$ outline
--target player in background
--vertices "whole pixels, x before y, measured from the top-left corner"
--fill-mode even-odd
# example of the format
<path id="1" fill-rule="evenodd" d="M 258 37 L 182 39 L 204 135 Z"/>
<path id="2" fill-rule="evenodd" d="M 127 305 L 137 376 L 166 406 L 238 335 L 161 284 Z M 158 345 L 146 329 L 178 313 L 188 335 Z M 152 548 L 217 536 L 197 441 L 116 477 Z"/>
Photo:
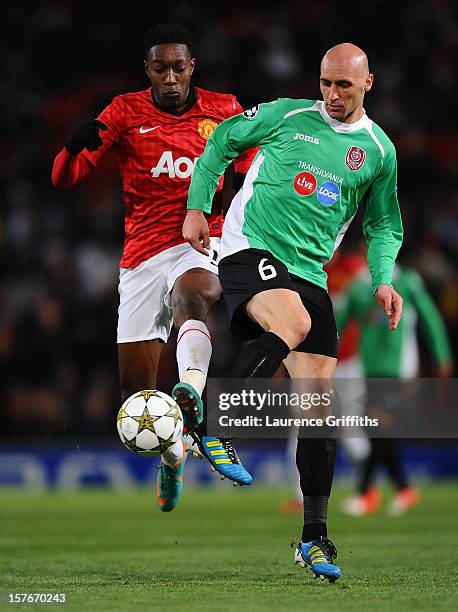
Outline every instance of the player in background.
<path id="1" fill-rule="evenodd" d="M 414 378 L 418 376 L 419 366 L 419 354 L 417 338 L 417 327 L 424 337 L 435 364 L 437 377 L 445 378 L 452 374 L 453 365 L 451 348 L 443 320 L 417 272 L 405 266 L 395 265 L 392 282 L 403 297 L 403 317 L 395 333 L 390 333 L 383 318 L 373 304 L 369 294 L 370 279 L 367 267 L 354 279 L 340 308 L 335 310 L 338 329 L 343 332 L 350 321 L 356 321 L 360 329 L 358 350 L 365 378 Z M 384 466 L 397 492 L 387 510 L 392 516 L 401 514 L 418 504 L 420 493 L 416 488 L 410 486 L 401 460 L 398 440 L 386 438 L 372 438 L 367 458 L 360 462 L 358 494 L 344 500 L 343 511 L 356 517 L 376 512 L 381 505 L 381 495 L 379 490 L 371 486 L 378 468 Z"/>
<path id="2" fill-rule="evenodd" d="M 227 214 L 222 238 L 219 272 L 233 331 L 246 339 L 254 339 L 241 353 L 232 372 L 234 378 L 271 378 L 283 360 L 292 379 L 313 378 L 329 380 L 333 376 L 337 359 L 337 331 L 322 264 L 331 258 L 362 201 L 365 206 L 363 233 L 368 244 L 368 259 L 372 280 L 372 293 L 388 318 L 390 329 L 395 330 L 402 314 L 402 299 L 392 286 L 392 270 L 402 241 L 403 231 L 396 191 L 397 166 L 395 148 L 382 129 L 366 116 L 362 101 L 374 82 L 365 53 L 354 45 L 347 43 L 335 46 L 326 53 L 321 64 L 320 87 L 324 101 L 283 99 L 261 105 L 223 122 L 213 133 L 202 156 L 197 161 L 188 196 L 188 212 L 183 228 L 183 236 L 201 253 L 208 253 L 207 223 L 203 212 L 208 213 L 219 178 L 230 161 L 245 150 L 259 145 L 259 151 Z M 340 577 L 341 570 L 334 562 L 337 555 L 335 547 L 327 537 L 327 509 L 334 471 L 336 440 L 299 437 L 296 456 L 304 502 L 304 524 L 294 560 L 311 568 L 314 574 L 334 581 Z"/>
<path id="3" fill-rule="evenodd" d="M 205 323 L 208 310 L 219 298 L 221 289 L 217 274 L 218 252 L 223 223 L 221 179 L 209 208 L 207 239 L 211 254 L 209 258 L 194 251 L 183 239 L 181 230 L 186 211 L 187 194 L 196 158 L 201 155 L 211 133 L 221 121 L 243 110 L 233 95 L 210 92 L 194 86 L 190 82 L 196 64 L 189 32 L 176 25 L 157 25 L 146 35 L 144 67 L 151 84 L 146 90 L 116 96 L 97 118 L 78 127 L 54 161 L 52 180 L 56 187 L 72 187 L 94 168 L 105 153 L 113 146 L 118 156 L 125 206 L 125 241 L 120 267 L 119 288 L 120 298 L 117 335 L 121 392 L 123 401 L 138 390 L 154 389 L 163 343 L 167 341 L 173 323 L 178 330 L 176 354 L 180 380 L 172 392 L 184 415 L 186 432 L 193 432 L 202 453 L 221 474 L 240 484 L 250 484 L 252 479 L 241 463 L 231 441 L 203 437 L 194 431 L 203 418 L 202 393 L 205 385 L 212 349 L 210 333 Z M 158 478 L 158 501 L 162 511 L 171 511 L 177 504 L 182 492 L 182 476 L 186 455 L 184 443 L 180 440 L 162 455 Z M 249 167 L 252 152 L 235 160 L 235 177 L 239 180 Z"/>

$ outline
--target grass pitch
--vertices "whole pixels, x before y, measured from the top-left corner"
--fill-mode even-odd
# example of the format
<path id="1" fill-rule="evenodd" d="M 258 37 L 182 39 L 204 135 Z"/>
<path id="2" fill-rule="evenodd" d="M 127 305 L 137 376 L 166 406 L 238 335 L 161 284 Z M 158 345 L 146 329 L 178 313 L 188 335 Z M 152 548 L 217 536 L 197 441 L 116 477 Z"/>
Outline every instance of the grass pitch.
<path id="1" fill-rule="evenodd" d="M 345 492 L 337 487 L 333 495 L 330 512 L 330 536 L 337 546 L 344 577 L 333 585 L 313 579 L 309 574 L 291 564 L 293 552 L 291 544 L 300 534 L 301 516 L 283 516 L 277 512 L 278 503 L 285 498 L 285 491 L 254 487 L 241 489 L 227 488 L 186 490 L 179 508 L 170 514 L 160 513 L 149 490 L 119 493 L 100 490 L 77 493 L 26 494 L 14 491 L 0 494 L 0 575 L 1 609 L 30 610 L 31 605 L 6 604 L 5 593 L 66 592 L 68 599 L 65 610 L 159 610 L 184 609 L 188 612 L 315 610 L 458 610 L 457 589 L 458 543 L 457 524 L 458 486 L 430 486 L 423 491 L 423 503 L 402 518 L 390 518 L 382 514 L 360 519 L 344 517 L 336 510 L 339 500 Z M 57 603 L 45 606 L 33 605 L 32 609 L 61 608 Z"/>

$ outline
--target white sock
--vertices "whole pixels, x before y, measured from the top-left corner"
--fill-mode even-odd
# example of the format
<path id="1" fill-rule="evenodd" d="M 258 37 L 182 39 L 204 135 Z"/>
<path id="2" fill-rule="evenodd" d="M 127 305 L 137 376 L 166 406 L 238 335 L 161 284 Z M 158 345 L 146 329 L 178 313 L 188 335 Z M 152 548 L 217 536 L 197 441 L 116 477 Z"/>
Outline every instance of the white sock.
<path id="1" fill-rule="evenodd" d="M 184 457 L 185 450 L 185 446 L 184 442 L 181 438 L 167 449 L 161 456 L 163 462 L 171 468 L 175 469 Z"/>
<path id="2" fill-rule="evenodd" d="M 201 396 L 205 386 L 212 350 L 211 338 L 207 326 L 201 321 L 189 319 L 178 330 L 177 347 L 176 352 L 180 381 L 189 383 Z"/>

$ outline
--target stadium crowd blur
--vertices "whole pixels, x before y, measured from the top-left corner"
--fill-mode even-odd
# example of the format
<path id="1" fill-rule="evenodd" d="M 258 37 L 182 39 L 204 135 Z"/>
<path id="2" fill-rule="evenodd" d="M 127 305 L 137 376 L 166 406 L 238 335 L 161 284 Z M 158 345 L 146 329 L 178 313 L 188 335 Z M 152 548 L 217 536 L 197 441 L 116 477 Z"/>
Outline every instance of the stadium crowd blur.
<path id="1" fill-rule="evenodd" d="M 73 190 L 59 191 L 51 186 L 50 175 L 53 158 L 78 122 L 95 117 L 116 94 L 148 87 L 142 64 L 142 42 L 145 31 L 156 23 L 180 23 L 191 30 L 198 64 L 193 83 L 217 91 L 235 93 L 244 107 L 281 97 L 319 97 L 318 73 L 321 56 L 331 45 L 349 40 L 365 48 L 377 80 L 365 103 L 368 114 L 384 128 L 397 146 L 399 166 L 399 193 L 406 233 L 400 259 L 419 270 L 444 317 L 456 351 L 458 324 L 457 246 L 458 142 L 456 127 L 456 70 L 458 34 L 455 3 L 450 0 L 393 2 L 369 1 L 349 6 L 326 1 L 252 4 L 241 2 L 209 6 L 177 0 L 162 11 L 138 0 L 117 3 L 59 0 L 32 3 L 2 3 L 2 56 L 0 101 L 2 122 L 0 178 L 1 186 L 0 231 L 1 288 L 0 293 L 0 392 L 5 416 L 2 434 L 12 436 L 16 424 L 27 422 L 26 434 L 89 433 L 112 435 L 112 419 L 119 405 L 115 335 L 117 314 L 117 268 L 122 246 L 123 208 L 115 158 L 109 156 L 93 174 Z M 230 337 L 222 303 L 211 313 L 210 326 L 215 341 L 211 375 L 226 375 L 235 359 L 238 343 Z M 169 392 L 177 377 L 173 345 L 167 349 L 160 371 L 160 388 Z M 359 244 L 361 221 L 355 220 L 342 248 L 347 253 Z M 433 372 L 425 352 L 421 373 L 427 377 Z"/>

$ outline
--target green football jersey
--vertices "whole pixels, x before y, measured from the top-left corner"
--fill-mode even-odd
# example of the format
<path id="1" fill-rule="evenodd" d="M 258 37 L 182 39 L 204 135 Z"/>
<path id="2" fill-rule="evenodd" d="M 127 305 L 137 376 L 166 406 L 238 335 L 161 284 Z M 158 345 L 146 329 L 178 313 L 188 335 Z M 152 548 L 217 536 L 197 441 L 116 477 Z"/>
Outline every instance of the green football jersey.
<path id="1" fill-rule="evenodd" d="M 425 288 L 421 277 L 412 269 L 396 266 L 394 270 L 393 285 L 403 298 L 403 314 L 395 332 L 389 329 L 387 318 L 369 291 L 370 281 L 368 274 L 361 274 L 352 282 L 340 308 L 336 308 L 336 322 L 339 330 L 343 331 L 348 320 L 355 319 L 360 326 L 360 335 L 358 351 L 365 377 L 393 377 L 410 378 L 418 375 L 419 355 L 416 330 L 417 326 L 425 339 L 435 363 L 439 365 L 452 361 L 452 352 L 446 329 L 441 315 Z"/>
<path id="2" fill-rule="evenodd" d="M 242 187 L 234 199 L 225 220 L 220 253 L 220 259 L 246 248 L 266 249 L 287 266 L 289 272 L 326 288 L 326 274 L 322 267 L 332 256 L 362 202 L 365 207 L 363 232 L 368 244 L 368 258 L 374 292 L 380 284 L 391 284 L 393 266 L 402 241 L 403 230 L 396 191 L 397 164 L 394 146 L 382 130 L 365 115 L 356 123 L 346 124 L 333 119 L 327 114 L 322 101 L 281 99 L 260 105 L 224 121 L 213 132 L 202 155 L 196 162 L 188 197 L 188 209 L 210 212 L 212 200 L 220 177 L 231 160 L 247 149 L 260 147 Z"/>

